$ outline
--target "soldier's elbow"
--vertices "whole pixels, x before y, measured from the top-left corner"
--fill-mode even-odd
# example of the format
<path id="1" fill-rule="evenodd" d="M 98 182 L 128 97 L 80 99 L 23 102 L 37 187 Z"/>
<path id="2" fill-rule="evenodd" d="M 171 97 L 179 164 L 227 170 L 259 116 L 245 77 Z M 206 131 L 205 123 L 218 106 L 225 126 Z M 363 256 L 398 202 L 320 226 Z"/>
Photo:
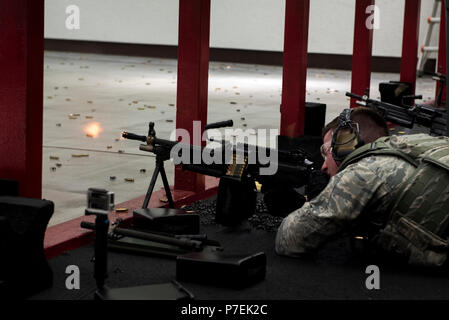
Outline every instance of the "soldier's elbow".
<path id="1" fill-rule="evenodd" d="M 275 251 L 278 255 L 285 256 L 296 257 L 297 255 L 297 248 L 294 248 L 289 245 L 288 245 L 286 241 L 276 241 L 275 244 Z"/>
<path id="2" fill-rule="evenodd" d="M 293 241 L 287 241 L 283 234 L 281 230 L 279 230 L 275 241 L 275 252 L 279 255 L 283 256 L 296 257 L 301 257 L 305 254 L 307 254 L 307 250 L 303 247 L 297 243 Z"/>
<path id="3" fill-rule="evenodd" d="M 281 244 L 276 241 L 275 244 L 275 252 L 279 255 L 285 255 L 286 250 L 285 249 Z"/>

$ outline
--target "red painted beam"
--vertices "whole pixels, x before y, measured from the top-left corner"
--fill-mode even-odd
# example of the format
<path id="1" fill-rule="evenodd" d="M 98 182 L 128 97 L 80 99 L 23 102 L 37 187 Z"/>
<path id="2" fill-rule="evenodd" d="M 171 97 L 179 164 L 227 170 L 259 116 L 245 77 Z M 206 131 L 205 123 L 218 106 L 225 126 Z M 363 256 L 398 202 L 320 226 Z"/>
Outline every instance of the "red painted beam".
<path id="1" fill-rule="evenodd" d="M 210 3 L 210 0 L 179 0 L 179 7 L 178 63 L 177 98 L 176 128 L 188 130 L 193 140 L 193 121 L 201 121 L 201 131 L 203 133 L 207 118 L 208 78 L 209 56 Z M 178 189 L 199 192 L 204 191 L 204 176 L 192 172 L 184 171 L 178 166 L 175 169 L 175 188 Z M 200 144 L 192 141 L 195 144 Z"/>
<path id="2" fill-rule="evenodd" d="M 372 50 L 373 28 L 368 28 L 371 14 L 374 14 L 369 9 L 367 13 L 368 6 L 374 5 L 375 1 L 373 0 L 356 0 L 355 7 L 354 37 L 353 46 L 352 66 L 351 85 L 351 92 L 361 96 L 365 93 L 366 89 L 370 87 L 371 65 Z M 352 108 L 356 107 L 356 100 L 351 97 L 350 107 Z"/>
<path id="3" fill-rule="evenodd" d="M 305 108 L 307 65 L 309 16 L 310 0 L 286 0 L 283 64 L 282 104 L 281 105 L 281 135 L 296 137 L 304 134 Z"/>
<path id="4" fill-rule="evenodd" d="M 445 0 L 441 0 L 441 17 L 440 22 L 439 41 L 439 45 L 437 67 L 437 72 L 446 75 L 446 22 Z M 437 106 L 445 106 L 446 100 L 446 85 L 442 85 L 438 80 L 436 83 L 436 93 L 435 102 Z M 441 96 L 438 101 L 438 93 L 440 90 L 441 87 Z"/>
<path id="5" fill-rule="evenodd" d="M 421 0 L 405 0 L 404 24 L 403 29 L 403 33 L 402 54 L 400 70 L 400 81 L 411 82 L 413 86 L 413 94 L 415 91 L 416 78 L 417 72 L 418 52 L 419 30 Z"/>
<path id="6" fill-rule="evenodd" d="M 0 0 L 0 68 L 1 72 L 0 83 L 0 178 L 19 180 L 19 194 L 24 197 L 41 198 L 42 190 L 42 139 L 43 117 L 43 54 L 44 32 L 44 0 Z"/>

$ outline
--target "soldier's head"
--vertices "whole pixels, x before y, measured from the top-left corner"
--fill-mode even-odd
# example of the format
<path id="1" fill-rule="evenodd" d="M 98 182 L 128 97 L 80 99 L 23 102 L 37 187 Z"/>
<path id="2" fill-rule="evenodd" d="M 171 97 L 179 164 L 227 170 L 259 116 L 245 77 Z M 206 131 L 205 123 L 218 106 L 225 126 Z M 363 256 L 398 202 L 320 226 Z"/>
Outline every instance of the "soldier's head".
<path id="1" fill-rule="evenodd" d="M 389 135 L 389 131 L 388 126 L 384 118 L 377 112 L 369 108 L 363 107 L 356 107 L 351 113 L 351 120 L 359 125 L 360 135 L 365 144 L 367 143 L 371 143 L 381 137 Z"/>
<path id="2" fill-rule="evenodd" d="M 368 108 L 363 107 L 359 107 L 352 110 L 350 114 L 350 120 L 358 126 L 359 133 L 360 145 L 373 142 L 383 136 L 387 136 L 389 133 L 388 127 L 384 119 L 376 112 Z M 335 159 L 334 158 L 332 150 L 333 146 L 333 137 L 334 133 L 341 134 L 338 129 L 339 127 L 339 118 L 338 116 L 324 127 L 322 134 L 323 140 L 323 144 L 321 147 L 321 152 L 324 158 L 324 160 L 321 171 L 328 174 L 331 178 L 338 172 L 338 168 L 341 162 Z"/>

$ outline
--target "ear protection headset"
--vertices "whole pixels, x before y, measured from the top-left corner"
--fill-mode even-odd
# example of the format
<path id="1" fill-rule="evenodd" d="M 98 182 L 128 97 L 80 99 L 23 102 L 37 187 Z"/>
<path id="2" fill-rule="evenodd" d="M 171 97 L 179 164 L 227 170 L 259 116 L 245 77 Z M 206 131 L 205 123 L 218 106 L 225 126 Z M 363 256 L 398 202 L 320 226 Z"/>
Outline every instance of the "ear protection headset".
<path id="1" fill-rule="evenodd" d="M 344 160 L 346 156 L 364 144 L 363 140 L 361 138 L 358 123 L 353 122 L 350 118 L 353 109 L 345 109 L 339 116 L 338 121 L 338 125 L 333 134 L 332 139 L 331 147 L 333 157 L 336 162 L 340 162 Z"/>

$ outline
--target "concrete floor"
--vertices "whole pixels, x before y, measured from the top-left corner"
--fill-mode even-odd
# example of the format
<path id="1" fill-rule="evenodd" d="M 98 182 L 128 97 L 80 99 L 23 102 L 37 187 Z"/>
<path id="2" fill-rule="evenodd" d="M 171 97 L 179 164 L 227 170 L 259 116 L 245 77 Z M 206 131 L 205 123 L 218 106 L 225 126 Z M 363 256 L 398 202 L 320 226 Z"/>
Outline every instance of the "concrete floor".
<path id="1" fill-rule="evenodd" d="M 168 138 L 175 127 L 176 105 L 176 60 L 166 59 L 52 52 L 46 51 L 45 55 L 44 98 L 43 167 L 43 197 L 55 202 L 55 211 L 49 225 L 54 225 L 83 215 L 86 204 L 86 192 L 89 187 L 105 188 L 115 193 L 115 203 L 119 203 L 145 194 L 154 166 L 154 155 L 138 150 L 139 142 L 120 139 L 123 130 L 143 135 L 147 133 L 149 120 L 154 122 L 158 137 Z M 279 129 L 280 119 L 279 107 L 281 102 L 282 67 L 212 62 L 210 66 L 208 112 L 208 122 L 212 122 L 230 119 L 234 120 L 234 128 L 248 129 L 253 128 Z M 327 104 L 326 123 L 338 115 L 349 103 L 344 93 L 350 89 L 350 71 L 308 69 L 307 101 Z M 399 74 L 373 73 L 371 80 L 371 97 L 379 98 L 378 86 L 379 82 L 399 79 Z M 417 92 L 427 99 L 434 97 L 434 81 L 429 78 L 417 79 Z M 97 123 L 102 130 L 96 137 L 88 137 L 86 128 L 93 123 Z M 167 162 L 166 169 L 169 181 L 173 183 L 173 166 Z M 159 178 L 155 190 L 163 186 Z M 127 182 L 124 178 L 132 178 L 135 182 Z"/>

